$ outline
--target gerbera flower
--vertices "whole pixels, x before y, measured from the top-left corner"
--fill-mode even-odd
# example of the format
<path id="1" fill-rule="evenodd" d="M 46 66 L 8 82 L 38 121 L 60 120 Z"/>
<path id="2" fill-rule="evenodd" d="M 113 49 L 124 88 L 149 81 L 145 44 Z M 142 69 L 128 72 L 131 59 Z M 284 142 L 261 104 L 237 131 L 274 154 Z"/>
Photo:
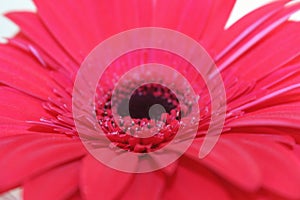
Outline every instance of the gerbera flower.
<path id="1" fill-rule="evenodd" d="M 288 0 L 276 1 L 258 9 L 244 17 L 227 29 L 224 28 L 235 1 L 175 1 L 113 1 L 91 0 L 74 2 L 70 1 L 48 1 L 36 0 L 37 13 L 21 12 L 6 15 L 21 27 L 21 32 L 7 43 L 0 46 L 1 77 L 0 118 L 1 133 L 0 142 L 0 193 L 18 187 L 23 187 L 25 199 L 219 199 L 300 199 L 299 125 L 300 77 L 299 67 L 300 29 L 299 23 L 288 21 L 289 17 L 300 8 L 300 4 L 291 4 Z M 199 95 L 200 121 L 196 139 L 186 153 L 169 166 L 153 172 L 138 174 L 121 172 L 110 168 L 95 159 L 83 146 L 75 126 L 72 111 L 72 91 L 77 72 L 83 61 L 95 46 L 111 36 L 124 31 L 141 27 L 160 27 L 178 31 L 194 39 L 205 48 L 217 65 L 223 78 L 227 97 L 227 108 L 226 119 L 221 137 L 211 152 L 203 159 L 199 159 L 198 154 L 211 118 L 211 99 L 203 81 L 192 69 L 189 63 L 169 53 L 152 50 L 132 52 L 110 66 L 100 81 L 105 87 L 98 88 L 95 103 L 95 111 L 101 127 L 114 145 L 131 152 L 139 153 L 155 151 L 173 139 L 181 120 L 190 119 L 191 114 L 188 100 L 179 106 L 175 95 L 167 88 L 158 84 L 150 84 L 142 86 L 135 91 L 130 109 L 135 119 L 134 124 L 125 124 L 127 115 L 122 112 L 122 94 L 127 94 L 131 84 L 137 81 L 134 76 L 129 79 L 128 88 L 122 86 L 117 96 L 118 113 L 124 117 L 115 122 L 111 116 L 112 109 L 110 105 L 112 88 L 118 79 L 132 67 L 149 62 L 171 64 L 184 75 Z M 154 114 L 154 118 L 159 115 L 168 126 L 158 130 L 160 134 L 138 140 L 125 134 L 114 123 L 122 124 L 127 128 L 133 128 L 133 135 L 139 133 L 139 127 L 145 127 L 154 132 L 155 120 L 139 108 L 141 99 L 150 102 L 149 107 L 154 104 L 161 104 L 165 109 L 164 113 Z M 97 147 L 117 153 L 110 145 L 102 146 L 102 143 L 94 143 Z M 124 166 L 133 164 L 124 162 Z"/>

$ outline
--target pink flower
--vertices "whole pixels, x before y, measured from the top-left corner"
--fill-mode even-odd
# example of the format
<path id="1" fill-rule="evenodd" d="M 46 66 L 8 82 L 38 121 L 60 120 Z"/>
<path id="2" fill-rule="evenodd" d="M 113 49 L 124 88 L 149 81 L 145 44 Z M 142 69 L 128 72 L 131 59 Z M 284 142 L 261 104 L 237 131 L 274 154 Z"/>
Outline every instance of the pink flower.
<path id="1" fill-rule="evenodd" d="M 227 29 L 224 28 L 235 1 L 196 1 L 154 1 L 150 0 L 106 1 L 99 0 L 73 1 L 48 1 L 36 0 L 37 13 L 16 12 L 6 15 L 21 27 L 21 32 L 7 43 L 0 46 L 0 104 L 0 157 L 0 193 L 18 187 L 24 188 L 24 199 L 200 199 L 300 199 L 300 151 L 298 134 L 300 127 L 300 90 L 299 54 L 300 50 L 299 23 L 288 21 L 289 17 L 300 8 L 299 4 L 287 5 L 287 0 L 273 2 L 252 12 Z M 96 45 L 113 35 L 129 29 L 149 26 L 166 28 L 179 31 L 198 41 L 209 53 L 221 71 L 227 95 L 227 107 L 226 120 L 222 134 L 217 144 L 209 155 L 203 159 L 198 159 L 198 152 L 210 119 L 209 95 L 200 81 L 194 86 L 204 100 L 200 102 L 201 118 L 197 137 L 189 149 L 178 161 L 167 167 L 151 173 L 137 174 L 120 172 L 103 165 L 91 156 L 82 145 L 75 127 L 72 112 L 72 90 L 77 71 L 84 59 Z M 154 151 L 173 138 L 176 128 L 165 131 L 169 135 L 163 135 L 163 143 L 157 136 L 147 140 L 132 141 L 129 137 L 120 139 L 120 131 L 115 137 L 112 133 L 113 127 L 102 124 L 110 140 L 119 146 L 133 152 Z M 177 104 L 170 91 L 157 85 L 150 85 L 148 89 L 140 88 L 140 92 L 160 103 L 170 102 L 168 123 L 174 125 L 180 121 L 176 114 Z M 97 113 L 101 124 L 107 119 L 108 123 L 113 122 L 107 113 L 111 110 L 103 104 L 109 101 L 100 91 Z M 153 52 L 154 60 L 163 62 L 170 61 L 168 55 L 158 56 L 160 52 Z M 134 62 L 145 55 L 143 51 L 128 56 L 130 62 Z M 157 100 L 154 93 L 159 91 L 166 96 Z M 138 110 L 136 119 L 140 125 L 144 122 Z M 112 73 L 108 71 L 103 82 L 111 80 Z M 129 68 L 124 67 L 116 72 L 123 73 Z M 186 72 L 187 79 L 194 77 L 191 73 Z M 109 93 L 110 89 L 108 85 L 105 92 Z"/>

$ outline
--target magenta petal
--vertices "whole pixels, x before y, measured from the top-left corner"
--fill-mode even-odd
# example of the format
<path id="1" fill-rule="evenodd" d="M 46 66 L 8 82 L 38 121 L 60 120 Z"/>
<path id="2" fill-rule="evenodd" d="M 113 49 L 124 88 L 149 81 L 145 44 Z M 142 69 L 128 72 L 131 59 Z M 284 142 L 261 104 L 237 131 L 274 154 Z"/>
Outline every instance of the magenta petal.
<path id="1" fill-rule="evenodd" d="M 21 32 L 30 40 L 32 44 L 39 46 L 43 51 L 59 64 L 59 67 L 63 67 L 70 71 L 74 73 L 78 69 L 79 63 L 77 63 L 69 56 L 68 52 L 65 51 L 64 46 L 60 46 L 60 45 L 46 28 L 36 14 L 27 12 L 15 12 L 7 14 L 6 16 L 16 23 L 21 28 Z M 32 28 L 34 25 L 34 29 Z"/>
<path id="2" fill-rule="evenodd" d="M 219 52 L 216 58 L 218 60 L 222 57 L 235 46 L 241 42 L 244 39 L 252 32 L 256 29 L 274 14 L 280 11 L 283 7 L 289 0 L 283 0 L 281 1 L 275 1 L 271 3 L 261 7 L 251 12 L 245 16 L 243 17 L 234 24 L 227 29 L 223 34 L 215 45 L 214 48 L 216 48 L 217 52 Z"/>
<path id="3" fill-rule="evenodd" d="M 224 31 L 226 23 L 230 15 L 236 1 L 234 0 L 229 0 L 225 3 L 221 1 L 217 0 L 213 0 L 212 2 L 212 6 L 210 11 L 208 20 L 206 22 L 203 34 L 202 33 L 201 41 L 203 41 L 203 45 L 208 49 L 214 49 L 214 45 L 216 41 Z"/>
<path id="4" fill-rule="evenodd" d="M 251 156 L 243 148 L 240 144 L 233 139 L 227 138 L 225 134 L 225 136 L 221 137 L 211 153 L 203 159 L 198 158 L 200 143 L 198 142 L 194 143 L 191 149 L 187 154 L 200 163 L 198 164 L 203 164 L 223 177 L 227 180 L 246 190 L 250 192 L 256 191 L 261 185 L 261 174 L 259 170 L 257 165 Z"/>
<path id="5" fill-rule="evenodd" d="M 125 191 L 130 182 L 134 176 L 134 174 L 121 172 L 117 171 L 106 166 L 101 163 L 91 156 L 90 155 L 85 157 L 82 164 L 82 168 L 80 176 L 80 181 L 83 196 L 88 200 L 99 199 L 114 199 Z"/>
<path id="6" fill-rule="evenodd" d="M 285 64 L 298 56 L 300 51 L 300 47 L 294 44 L 300 44 L 300 40 L 297 33 L 300 29 L 299 23 L 289 22 L 284 25 L 280 28 L 273 32 L 274 33 L 255 47 L 246 55 L 238 62 L 239 70 L 241 70 L 245 73 L 239 75 L 242 78 L 248 80 L 258 79 L 277 69 L 281 66 Z M 250 68 L 246 68 L 244 64 L 251 62 L 254 66 Z M 271 50 L 275 43 L 281 47 L 277 50 Z M 253 62 L 253 57 L 257 58 L 254 64 Z M 232 67 L 237 67 L 237 64 L 233 64 Z"/>
<path id="7" fill-rule="evenodd" d="M 167 188 L 165 190 L 165 198 L 168 199 L 202 199 L 213 200 L 218 199 L 223 200 L 227 200 L 231 199 L 225 186 L 221 179 L 219 179 L 214 175 L 209 172 L 196 162 L 192 162 L 191 160 L 186 159 L 182 159 L 180 164 L 178 165 L 178 169 L 176 175 L 172 177 Z"/>
<path id="8" fill-rule="evenodd" d="M 142 26 L 150 26 L 152 1 L 147 0 L 142 2 L 137 0 L 123 1 L 94 1 L 92 0 L 82 1 L 75 4 L 71 1 L 40 1 L 36 0 L 35 3 L 38 9 L 38 14 L 44 24 L 52 35 L 59 43 L 71 56 L 74 60 L 75 59 L 79 64 L 92 49 L 99 43 L 105 39 L 113 35 L 131 28 L 136 28 Z M 139 7 L 134 12 L 132 8 L 135 4 Z M 65 8 L 69 8 L 67 13 Z M 105 30 L 101 28 L 105 26 Z"/>
<path id="9" fill-rule="evenodd" d="M 292 6 L 285 6 L 287 0 L 276 1 L 244 17 L 226 31 L 224 27 L 233 8 L 235 0 L 224 1 L 216 0 L 201 1 L 197 0 L 129 0 L 125 1 L 115 0 L 53 1 L 35 0 L 37 7 L 37 13 L 18 12 L 6 15 L 20 26 L 22 32 L 5 44 L 0 46 L 0 158 L 0 193 L 16 187 L 24 187 L 24 195 L 25 199 L 117 199 L 271 199 L 300 199 L 300 169 L 299 149 L 300 111 L 300 72 L 299 68 L 300 54 L 299 22 L 287 22 L 289 16 L 300 8 L 299 3 Z M 196 140 L 188 151 L 174 164 L 160 171 L 144 174 L 125 173 L 110 168 L 94 159 L 83 147 L 76 131 L 72 116 L 72 87 L 78 68 L 83 60 L 97 44 L 115 34 L 138 27 L 162 27 L 172 29 L 186 34 L 202 44 L 214 59 L 221 70 L 228 98 L 227 118 L 221 138 L 211 153 L 201 161 L 197 156 L 206 129 L 211 118 L 209 96 L 197 73 L 186 67 L 187 63 L 172 58 L 172 54 L 146 50 L 123 56 L 126 62 L 116 61 L 113 65 L 117 66 L 115 72 L 108 71 L 107 80 L 114 79 L 136 65 L 149 61 L 161 62 L 171 67 L 175 65 L 192 83 L 200 97 L 201 120 Z M 116 152 L 101 143 L 94 143 L 99 153 L 104 153 L 108 162 L 121 164 L 132 169 L 142 165 L 157 164 L 162 156 L 154 155 L 152 160 L 145 160 L 138 154 L 129 162 L 124 152 Z M 123 147 L 131 142 L 136 146 L 127 150 L 146 151 L 140 143 L 147 144 L 146 150 L 160 146 L 167 138 L 168 133 L 152 143 L 151 139 L 129 141 L 126 137 L 117 137 L 112 141 Z M 117 134 L 115 124 L 101 121 L 107 132 Z M 99 112 L 106 116 L 110 114 L 111 109 L 101 107 Z M 91 124 L 87 116 L 80 116 L 86 123 Z"/>
<path id="10" fill-rule="evenodd" d="M 249 139 L 243 140 L 242 143 L 246 151 L 249 151 L 253 158 L 256 162 L 260 169 L 263 179 L 263 186 L 267 189 L 281 196 L 288 198 L 296 199 L 300 198 L 300 193 L 299 189 L 300 181 L 300 162 L 299 157 L 294 154 L 294 152 L 282 145 L 277 143 L 266 141 L 268 140 L 259 140 L 255 141 Z"/>
<path id="11" fill-rule="evenodd" d="M 77 192 L 78 188 L 79 172 L 80 166 L 80 162 L 73 162 L 50 170 L 38 176 L 32 178 L 26 181 L 23 187 L 24 193 L 24 199 L 33 200 L 40 200 L 42 199 L 47 200 L 51 200 L 55 199 L 60 200 L 68 199 L 73 196 L 75 192 Z"/>
<path id="12" fill-rule="evenodd" d="M 14 47 L 6 45 L 7 46 L 0 45 L 0 62 L 1 66 L 0 71 L 0 83 L 9 86 L 25 93 L 32 96 L 45 100 L 52 92 L 52 87 L 56 85 L 49 75 L 49 72 L 43 68 L 43 67 L 40 63 L 36 62 L 36 58 L 25 52 Z"/>
<path id="13" fill-rule="evenodd" d="M 81 7 L 80 3 L 76 4 L 70 1 L 34 1 L 38 9 L 38 13 L 43 23 L 56 40 L 60 43 L 61 46 L 65 48 L 67 52 L 71 55 L 73 59 L 80 63 L 84 58 L 92 49 L 96 45 L 91 37 L 91 32 L 88 28 L 87 23 L 81 20 L 80 16 L 86 14 L 78 11 L 81 11 Z M 67 12 L 66 12 L 65 8 L 69 8 Z"/>
<path id="14" fill-rule="evenodd" d="M 212 3 L 217 1 L 203 1 L 201 2 L 196 0 L 182 1 L 178 0 L 174 0 L 171 4 L 169 1 L 156 1 L 153 17 L 153 22 L 151 26 L 168 28 L 182 32 L 195 39 L 199 39 L 207 23 L 212 7 Z M 197 24 L 197 26 L 194 25 Z"/>
<path id="15" fill-rule="evenodd" d="M 243 62 L 235 62 L 239 60 L 244 57 L 249 58 L 250 54 L 252 59 L 254 57 L 264 60 L 259 56 L 262 54 L 255 54 L 259 52 L 262 53 L 257 49 L 261 49 L 262 46 L 258 45 L 260 43 L 266 43 L 272 41 L 267 37 L 269 34 L 271 39 L 274 35 L 276 38 L 276 34 L 274 33 L 270 35 L 273 31 L 279 32 L 277 28 L 281 29 L 281 34 L 282 33 L 285 32 L 285 35 L 280 37 L 278 35 L 275 43 L 281 47 L 280 41 L 282 38 L 286 39 L 287 44 L 292 44 L 290 43 L 293 38 L 285 37 L 286 36 L 285 30 L 282 29 L 284 27 L 283 24 L 290 24 L 286 22 L 290 16 L 298 10 L 299 10 L 300 5 L 299 3 L 292 6 L 284 8 L 269 19 L 261 26 L 248 36 L 247 35 L 246 39 L 234 48 L 232 50 L 223 60 L 218 63 L 219 67 L 221 71 L 225 70 L 227 68 L 237 69 L 235 65 L 238 63 L 239 67 L 237 68 L 240 70 L 249 70 L 253 71 L 253 67 L 249 67 L 244 69 L 240 69 L 241 67 L 245 67 Z M 243 78 L 249 79 L 249 74 L 245 73 Z M 300 27 L 295 25 L 294 28 L 298 28 Z M 266 54 L 266 48 L 263 52 Z M 271 64 L 267 69 L 272 66 Z M 296 45 L 292 46 L 296 48 Z M 291 56 L 295 56 L 293 53 Z M 257 69 L 262 69 L 260 68 L 254 68 Z M 267 49 L 270 50 L 270 47 Z M 274 44 L 274 40 L 272 44 Z M 254 73 L 252 75 L 256 74 Z M 296 40 L 298 39 L 293 39 Z M 261 74 L 264 75 L 266 74 Z"/>
<path id="16" fill-rule="evenodd" d="M 26 121 L 27 120 L 38 120 L 42 117 L 40 116 L 45 116 L 45 117 L 49 115 L 43 108 L 41 104 L 42 102 L 41 100 L 37 99 L 22 93 L 11 88 L 7 87 L 0 86 L 0 109 L 1 117 L 10 118 L 10 119 Z"/>
<path id="17" fill-rule="evenodd" d="M 60 136 L 56 134 L 36 134 L 20 135 L 5 137 L 1 137 L 0 144 L 1 145 L 0 152 L 1 159 L 0 164 L 1 169 L 0 174 L 1 179 L 0 186 L 0 192 L 16 187 L 23 183 L 25 179 L 27 179 L 33 175 L 37 175 L 54 167 L 60 167 L 60 165 L 80 158 L 86 153 L 81 144 L 78 140 L 74 140 L 62 135 Z"/>
<path id="18" fill-rule="evenodd" d="M 0 123 L 1 137 L 10 135 L 23 134 L 29 133 L 31 132 L 27 130 L 28 128 L 28 124 L 25 122 L 21 120 L 12 119 L 7 117 L 0 116 Z"/>
<path id="19" fill-rule="evenodd" d="M 247 114 L 229 122 L 228 126 L 233 127 L 256 127 L 260 126 L 264 127 L 267 126 L 280 127 L 295 128 L 299 130 L 300 130 L 300 110 L 299 103 L 295 104 L 283 105 L 280 105 L 266 108 L 253 112 Z"/>
<path id="20" fill-rule="evenodd" d="M 165 188 L 166 183 L 165 182 L 165 178 L 162 173 L 156 172 L 150 172 L 152 173 L 136 174 L 133 179 L 127 187 L 123 194 L 122 193 L 119 197 L 124 200 L 139 199 L 150 200 L 157 199 L 161 199 L 162 197 L 163 192 Z"/>

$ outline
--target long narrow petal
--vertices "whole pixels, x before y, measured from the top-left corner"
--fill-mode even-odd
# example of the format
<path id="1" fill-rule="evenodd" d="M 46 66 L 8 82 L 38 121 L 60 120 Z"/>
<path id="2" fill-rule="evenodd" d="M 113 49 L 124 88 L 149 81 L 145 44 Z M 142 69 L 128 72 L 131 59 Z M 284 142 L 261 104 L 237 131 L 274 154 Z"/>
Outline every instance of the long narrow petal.
<path id="1" fill-rule="evenodd" d="M 77 161 L 78 162 L 72 162 L 50 170 L 36 177 L 31 178 L 31 179 L 26 181 L 23 187 L 24 193 L 24 199 L 33 200 L 38 200 L 42 199 L 47 200 L 51 200 L 55 199 L 60 200 L 68 199 L 73 196 L 75 192 L 77 192 L 78 188 L 79 172 L 81 163 Z"/>
<path id="2" fill-rule="evenodd" d="M 1 137 L 0 143 L 1 147 L 0 152 L 1 159 L 0 164 L 1 169 L 0 174 L 1 179 L 0 186 L 0 192 L 16 187 L 23 183 L 25 179 L 27 179 L 32 176 L 37 175 L 50 169 L 57 166 L 58 168 L 62 164 L 81 158 L 86 152 L 78 140 L 74 140 L 62 135 L 54 134 L 36 134 L 32 134 L 11 136 L 5 137 Z"/>
<path id="3" fill-rule="evenodd" d="M 81 173 L 80 176 L 80 182 L 82 190 L 83 195 L 87 200 L 98 199 L 114 199 L 124 191 L 130 183 L 134 175 L 130 173 L 119 172 L 104 165 L 98 161 L 90 155 L 83 160 Z"/>
<path id="4" fill-rule="evenodd" d="M 231 199 L 225 186 L 225 183 L 206 169 L 198 165 L 200 164 L 190 160 L 186 158 L 183 158 L 178 166 L 176 175 L 169 181 L 169 186 L 165 190 L 165 199 L 172 199 L 175 197 L 179 199 L 205 199 L 209 200 L 218 199 L 227 200 Z"/>

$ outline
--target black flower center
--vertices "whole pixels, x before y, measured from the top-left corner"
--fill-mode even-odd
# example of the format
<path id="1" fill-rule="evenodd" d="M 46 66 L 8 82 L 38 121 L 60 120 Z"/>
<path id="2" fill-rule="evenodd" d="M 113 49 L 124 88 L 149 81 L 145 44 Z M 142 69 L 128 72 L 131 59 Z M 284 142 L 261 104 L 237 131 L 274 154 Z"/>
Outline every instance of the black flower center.
<path id="1" fill-rule="evenodd" d="M 126 150 L 138 153 L 142 153 L 155 151 L 167 145 L 176 135 L 181 125 L 181 118 L 188 116 L 190 111 L 190 100 L 187 98 L 180 104 L 175 94 L 181 91 L 174 91 L 174 93 L 168 88 L 162 85 L 154 83 L 142 85 L 136 89 L 133 88 L 135 84 L 133 84 L 135 80 L 131 80 L 113 92 L 111 87 L 106 90 L 99 90 L 98 99 L 96 99 L 96 108 L 97 118 L 101 127 L 107 138 L 111 141 L 113 145 Z M 112 95 L 114 93 L 114 102 L 112 106 Z M 183 92 L 188 94 L 188 90 Z"/>
<path id="2" fill-rule="evenodd" d="M 136 119 L 148 119 L 148 120 L 152 119 L 159 120 L 161 116 L 164 112 L 171 114 L 172 109 L 176 113 L 179 109 L 178 104 L 179 104 L 175 94 L 169 89 L 161 85 L 157 84 L 147 84 L 142 86 L 135 90 L 131 97 L 129 101 L 129 113 L 131 118 Z M 118 114 L 123 117 L 127 115 L 126 110 L 127 102 L 128 101 L 124 100 L 119 103 L 118 108 Z M 180 117 L 178 112 L 177 120 Z"/>

